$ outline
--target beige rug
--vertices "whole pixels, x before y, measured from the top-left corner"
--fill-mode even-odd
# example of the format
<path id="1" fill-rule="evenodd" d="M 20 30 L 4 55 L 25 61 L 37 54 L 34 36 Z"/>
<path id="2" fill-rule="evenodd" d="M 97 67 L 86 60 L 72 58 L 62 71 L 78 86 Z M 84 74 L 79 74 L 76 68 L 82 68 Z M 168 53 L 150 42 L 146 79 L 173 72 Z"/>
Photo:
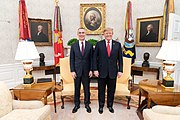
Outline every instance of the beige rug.
<path id="1" fill-rule="evenodd" d="M 127 98 L 124 96 L 115 96 L 114 102 L 117 103 L 119 103 L 125 106 L 127 105 Z M 131 97 L 130 106 L 134 107 L 138 107 L 138 100 L 139 96 L 137 95 L 131 95 Z M 90 97 L 91 101 L 98 100 L 98 90 L 91 90 L 91 95 Z M 61 102 L 61 94 L 60 92 L 56 92 L 56 104 L 60 104 Z M 54 104 L 53 99 L 52 93 L 49 97 L 48 95 L 48 104 Z M 73 102 L 73 96 L 68 96 L 70 97 L 65 98 L 65 102 Z M 83 95 L 82 93 L 80 100 L 81 98 L 81 102 L 83 102 Z"/>
<path id="2" fill-rule="evenodd" d="M 52 120 L 139 120 L 138 115 L 137 117 L 136 109 L 138 108 L 132 107 L 130 108 L 132 109 L 127 109 L 126 106 L 121 105 L 123 104 L 114 103 L 113 107 L 115 112 L 111 114 L 105 105 L 103 114 L 99 114 L 98 109 L 98 101 L 96 100 L 91 100 L 91 104 L 90 104 L 92 111 L 91 113 L 87 113 L 83 103 L 80 104 L 80 108 L 76 113 L 72 113 L 72 108 L 73 110 L 74 104 L 71 102 L 66 102 L 65 104 L 65 108 L 63 109 L 62 110 L 59 103 L 57 106 L 57 113 L 54 113 L 54 108 L 52 104 L 52 110 L 51 114 Z"/>

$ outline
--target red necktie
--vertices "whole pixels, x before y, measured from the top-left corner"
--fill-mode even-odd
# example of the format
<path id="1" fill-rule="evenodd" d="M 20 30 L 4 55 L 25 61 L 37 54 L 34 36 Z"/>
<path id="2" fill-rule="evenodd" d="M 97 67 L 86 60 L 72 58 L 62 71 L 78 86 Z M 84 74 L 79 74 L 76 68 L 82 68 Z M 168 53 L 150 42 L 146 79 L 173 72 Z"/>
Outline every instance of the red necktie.
<path id="1" fill-rule="evenodd" d="M 107 49 L 108 57 L 110 57 L 110 41 L 106 42 L 109 43 L 107 45 Z"/>
<path id="2" fill-rule="evenodd" d="M 82 55 L 84 55 L 84 45 L 82 41 L 81 44 L 82 44 L 81 48 L 82 46 L 81 51 Z"/>

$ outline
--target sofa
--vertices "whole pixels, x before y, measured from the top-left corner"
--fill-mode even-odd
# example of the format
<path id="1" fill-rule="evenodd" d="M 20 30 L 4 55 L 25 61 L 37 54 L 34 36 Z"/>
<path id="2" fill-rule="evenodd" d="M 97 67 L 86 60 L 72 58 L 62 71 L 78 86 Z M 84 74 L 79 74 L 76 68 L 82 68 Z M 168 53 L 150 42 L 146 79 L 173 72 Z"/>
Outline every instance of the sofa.
<path id="1" fill-rule="evenodd" d="M 165 106 L 159 105 L 155 105 L 157 106 L 152 107 L 152 109 L 145 109 L 143 110 L 143 114 L 144 120 L 180 120 L 180 107 Z"/>
<path id="2" fill-rule="evenodd" d="M 51 120 L 51 115 L 50 117 L 51 109 L 49 105 L 45 105 L 40 101 L 25 101 L 13 100 L 11 93 L 7 87 L 4 82 L 0 81 L 0 120 Z"/>

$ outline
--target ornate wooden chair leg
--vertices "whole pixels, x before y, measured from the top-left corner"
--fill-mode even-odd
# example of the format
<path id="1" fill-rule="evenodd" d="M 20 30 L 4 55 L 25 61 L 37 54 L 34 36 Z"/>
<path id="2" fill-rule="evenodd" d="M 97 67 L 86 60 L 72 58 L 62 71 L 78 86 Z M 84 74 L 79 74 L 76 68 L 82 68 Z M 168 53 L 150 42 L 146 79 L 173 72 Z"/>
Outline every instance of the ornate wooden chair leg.
<path id="1" fill-rule="evenodd" d="M 64 96 L 61 96 L 61 98 L 62 104 L 61 109 L 64 109 Z"/>
<path id="2" fill-rule="evenodd" d="M 130 109 L 130 104 L 131 96 L 126 96 L 127 100 L 128 98 L 127 105 L 127 109 Z"/>

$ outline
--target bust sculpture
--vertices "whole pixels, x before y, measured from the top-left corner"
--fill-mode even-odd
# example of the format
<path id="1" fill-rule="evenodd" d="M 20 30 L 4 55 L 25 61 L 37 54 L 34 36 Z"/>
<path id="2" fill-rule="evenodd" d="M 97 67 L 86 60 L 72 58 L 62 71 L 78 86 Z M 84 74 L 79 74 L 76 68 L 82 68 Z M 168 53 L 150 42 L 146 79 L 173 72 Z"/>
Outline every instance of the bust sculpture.
<path id="1" fill-rule="evenodd" d="M 142 67 L 149 67 L 150 66 L 149 63 L 148 58 L 149 60 L 150 54 L 147 52 L 145 52 L 143 57 L 144 59 L 143 64 L 142 62 Z"/>
<path id="2" fill-rule="evenodd" d="M 45 66 L 45 62 L 44 61 L 45 57 L 44 53 L 40 53 L 39 55 L 40 57 L 39 61 L 40 59 L 39 65 L 41 66 Z"/>

